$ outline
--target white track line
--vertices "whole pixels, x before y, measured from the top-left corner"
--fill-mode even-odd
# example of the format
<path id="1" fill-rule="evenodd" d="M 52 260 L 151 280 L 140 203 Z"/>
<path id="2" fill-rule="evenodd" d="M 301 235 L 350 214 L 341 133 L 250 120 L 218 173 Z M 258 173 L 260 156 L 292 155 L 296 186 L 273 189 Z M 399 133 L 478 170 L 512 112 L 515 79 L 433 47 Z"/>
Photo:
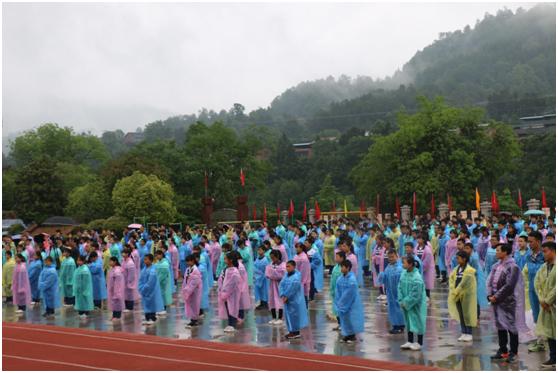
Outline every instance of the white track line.
<path id="1" fill-rule="evenodd" d="M 286 360 L 290 360 L 311 362 L 356 368 L 378 371 L 385 371 L 391 369 L 381 369 L 368 366 L 363 366 L 352 364 L 333 362 L 308 358 L 289 357 L 289 356 L 252 352 L 234 351 L 221 348 L 214 348 L 176 344 L 143 340 L 131 338 L 121 338 L 95 335 L 93 334 L 78 333 L 44 329 L 40 328 L 33 328 L 17 327 L 9 325 L 3 325 L 3 328 L 17 329 L 58 334 L 82 336 L 86 337 L 104 339 L 122 341 L 128 342 L 129 341 L 154 345 L 169 346 L 190 349 L 194 349 L 210 351 L 216 351 L 222 353 L 227 353 L 245 355 L 259 356 L 275 358 L 279 357 Z"/>
<path id="2" fill-rule="evenodd" d="M 78 364 L 71 363 L 67 363 L 56 361 L 40 359 L 31 358 L 11 355 L 3 354 L 2 357 L 5 358 L 17 359 L 37 362 L 46 363 L 47 363 L 70 366 L 80 368 L 86 368 L 94 370 L 99 370 L 112 371 L 113 369 L 106 368 L 102 368 L 93 366 Z"/>
<path id="3" fill-rule="evenodd" d="M 164 358 L 156 356 L 122 352 L 115 351 L 109 350 L 92 348 L 84 347 L 76 347 L 71 345 L 67 345 L 32 341 L 23 339 L 19 339 L 3 337 L 2 339 L 4 340 L 23 343 L 34 344 L 64 348 L 69 349 L 91 351 L 121 355 L 144 358 L 155 360 L 159 360 L 172 362 L 183 363 L 189 363 L 208 366 L 244 370 L 259 370 L 261 369 L 245 368 L 247 367 L 228 365 L 224 364 L 210 363 L 201 362 L 190 360 L 175 359 L 169 358 Z"/>

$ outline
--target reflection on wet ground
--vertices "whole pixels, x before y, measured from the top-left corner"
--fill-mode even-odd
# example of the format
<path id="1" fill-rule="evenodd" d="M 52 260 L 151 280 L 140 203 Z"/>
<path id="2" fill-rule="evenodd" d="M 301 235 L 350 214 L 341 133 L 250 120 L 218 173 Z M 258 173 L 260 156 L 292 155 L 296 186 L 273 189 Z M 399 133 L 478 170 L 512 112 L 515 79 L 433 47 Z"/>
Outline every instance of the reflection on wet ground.
<path id="1" fill-rule="evenodd" d="M 109 331 L 118 331 L 156 335 L 161 337 L 185 339 L 191 338 L 220 342 L 249 344 L 254 346 L 282 348 L 345 356 L 349 355 L 364 358 L 386 360 L 437 367 L 445 369 L 470 370 L 538 370 L 540 365 L 547 357 L 546 352 L 536 353 L 528 353 L 526 344 L 520 344 L 518 364 L 496 363 L 490 362 L 490 355 L 494 353 L 497 347 L 497 337 L 493 325 L 491 313 L 483 311 L 481 315 L 480 327 L 474 329 L 474 341 L 470 343 L 456 342 L 460 334 L 458 323 L 448 319 L 447 302 L 447 289 L 439 286 L 433 291 L 429 308 L 424 350 L 420 352 L 403 351 L 398 347 L 406 341 L 406 334 L 392 335 L 388 334 L 387 308 L 376 301 L 377 291 L 372 288 L 368 278 L 365 287 L 360 291 L 365 307 L 366 317 L 365 331 L 360 342 L 355 345 L 347 345 L 338 341 L 338 333 L 331 329 L 336 325 L 327 319 L 327 314 L 331 307 L 331 301 L 326 293 L 318 295 L 315 301 L 310 304 L 310 327 L 302 331 L 303 339 L 288 341 L 283 338 L 287 331 L 281 327 L 269 325 L 270 314 L 265 311 L 249 312 L 243 325 L 232 335 L 226 335 L 223 331 L 224 324 L 214 316 L 213 309 L 208 312 L 202 325 L 192 330 L 185 329 L 186 321 L 183 314 L 183 305 L 175 299 L 175 305 L 170 310 L 166 318 L 161 318 L 154 326 L 146 327 L 141 325 L 143 315 L 140 310 L 130 314 L 124 314 L 121 324 L 113 325 L 107 322 L 112 315 L 107 310 L 92 312 L 88 321 L 81 321 L 73 309 L 59 309 L 54 320 L 43 320 L 40 308 L 29 309 L 25 315 L 18 318 L 15 313 L 15 307 L 3 305 L 2 320 L 44 324 Z M 212 307 L 216 307 L 216 296 L 214 288 L 211 295 Z M 326 278 L 325 285 L 327 290 L 328 279 Z"/>

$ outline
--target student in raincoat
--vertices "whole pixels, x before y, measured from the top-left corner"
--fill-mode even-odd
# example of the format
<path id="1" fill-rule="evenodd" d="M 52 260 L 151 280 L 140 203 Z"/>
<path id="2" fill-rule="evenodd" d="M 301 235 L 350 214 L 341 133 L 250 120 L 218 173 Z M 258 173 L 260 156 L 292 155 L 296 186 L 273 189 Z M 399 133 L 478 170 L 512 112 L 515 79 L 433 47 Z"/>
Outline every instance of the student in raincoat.
<path id="1" fill-rule="evenodd" d="M 124 288 L 124 300 L 125 308 L 123 311 L 124 313 L 128 313 L 132 311 L 134 307 L 135 300 L 139 298 L 138 285 L 137 287 L 139 274 L 136 269 L 137 267 L 132 258 L 131 257 L 131 252 L 129 248 L 127 248 L 122 251 L 122 263 L 121 267 L 123 274 L 125 287 Z"/>
<path id="2" fill-rule="evenodd" d="M 423 340 L 423 336 L 426 330 L 427 302 L 424 281 L 417 267 L 418 264 L 413 255 L 408 255 L 403 258 L 403 266 L 404 270 L 401 276 L 398 288 L 398 301 L 403 312 L 408 333 L 408 342 L 401 346 L 402 349 L 410 349 L 414 351 L 418 351 L 422 348 Z M 414 342 L 414 334 L 417 334 L 417 342 Z"/>
<path id="3" fill-rule="evenodd" d="M 518 238 L 518 250 L 514 252 L 514 259 L 516 263 L 522 271 L 528 259 L 531 254 L 531 252 L 529 249 L 527 239 L 527 235 L 520 235 Z"/>
<path id="4" fill-rule="evenodd" d="M 202 252 L 199 245 L 195 246 L 193 252 L 197 259 L 197 263 L 196 264 L 202 275 L 203 287 L 202 292 L 202 296 L 200 312 L 201 317 L 204 317 L 204 310 L 209 309 L 209 294 L 210 290 L 213 285 L 213 277 L 211 272 L 208 267 L 208 262 L 203 260 Z"/>
<path id="5" fill-rule="evenodd" d="M 311 275 L 312 270 L 309 257 L 308 257 L 306 245 L 298 242 L 295 246 L 296 253 L 297 253 L 294 257 L 294 262 L 295 260 L 297 270 L 301 273 L 301 280 L 303 287 L 305 300 L 307 306 L 310 293 L 312 273 Z"/>
<path id="6" fill-rule="evenodd" d="M 336 265 L 333 267 L 331 275 L 329 289 L 330 299 L 335 300 L 336 280 L 342 275 L 341 270 L 341 264 L 346 258 L 345 253 L 341 251 L 337 251 L 335 255 L 335 259 Z M 333 327 L 333 331 L 339 331 L 341 327 L 340 324 L 340 319 L 337 313 L 337 310 L 334 301 L 331 302 L 332 310 L 331 319 L 337 319 L 337 326 Z"/>
<path id="7" fill-rule="evenodd" d="M 357 276 L 357 280 L 360 286 L 362 286 L 361 280 L 362 276 L 361 277 L 362 273 L 359 272 L 358 267 L 359 265 L 357 257 L 354 253 L 353 243 L 351 239 L 347 237 L 343 238 L 345 239 L 339 241 L 339 247 L 345 254 L 347 260 L 351 261 L 352 267 L 351 271 Z"/>
<path id="8" fill-rule="evenodd" d="M 468 265 L 475 269 L 475 273 L 477 294 L 477 319 L 480 320 L 480 312 L 481 308 L 487 308 L 488 304 L 486 293 L 486 277 L 484 271 L 481 266 L 479 257 L 478 253 L 474 251 L 472 242 L 467 242 L 469 243 L 465 243 L 463 251 L 468 255 Z"/>
<path id="9" fill-rule="evenodd" d="M 311 265 L 311 283 L 309 296 L 309 300 L 312 301 L 314 300 L 315 293 L 319 293 L 323 291 L 323 279 L 324 275 L 323 260 L 321 255 L 318 249 L 314 243 L 313 237 L 308 237 L 304 243 L 307 250 L 307 254 Z"/>
<path id="10" fill-rule="evenodd" d="M 159 281 L 157 277 L 157 273 L 153 265 L 154 258 L 152 254 L 146 254 L 144 257 L 144 261 L 145 267 L 141 271 L 138 288 L 141 295 L 142 304 L 145 315 L 145 320 L 142 324 L 151 325 L 157 321 L 156 313 L 164 310 L 164 309 Z"/>
<path id="11" fill-rule="evenodd" d="M 388 252 L 388 259 L 389 263 L 379 277 L 379 283 L 384 286 L 387 298 L 388 316 L 389 321 L 392 327 L 389 333 L 392 334 L 398 334 L 403 333 L 405 326 L 405 320 L 400 306 L 398 300 L 398 287 L 403 269 L 401 262 L 398 260 L 397 251 L 391 248 Z"/>
<path id="12" fill-rule="evenodd" d="M 373 245 L 371 256 L 371 263 L 373 286 L 379 289 L 379 294 L 380 294 L 377 298 L 378 300 L 382 300 L 386 298 L 385 294 L 385 290 L 378 280 L 381 274 L 384 270 L 384 252 L 389 249 L 389 245 L 381 234 L 377 234 L 376 237 L 375 245 Z"/>
<path id="13" fill-rule="evenodd" d="M 496 234 L 492 235 L 491 234 L 490 243 L 490 244 L 486 251 L 485 257 L 484 266 L 486 276 L 487 278 L 490 274 L 493 266 L 498 260 L 496 257 L 496 248 L 500 243 L 499 236 Z"/>
<path id="14" fill-rule="evenodd" d="M 2 268 L 2 283 L 3 289 L 2 294 L 6 299 L 6 303 L 13 303 L 12 286 L 12 281 L 14 269 L 16 264 L 15 260 L 12 256 L 12 252 L 7 250 L 5 254 L 6 256 L 6 261 Z"/>
<path id="15" fill-rule="evenodd" d="M 544 264 L 545 261 L 541 246 L 542 240 L 542 234 L 538 231 L 534 231 L 528 234 L 528 239 L 530 250 L 530 254 L 527 259 L 523 268 L 522 267 L 523 273 L 528 280 L 528 295 L 534 322 L 537 322 L 540 311 L 540 304 L 534 285 L 534 280 L 537 273 Z M 544 340 L 540 339 L 530 345 L 527 349 L 531 352 L 545 351 Z"/>
<path id="16" fill-rule="evenodd" d="M 450 274 L 449 284 L 448 305 L 448 310 L 452 318 L 459 321 L 461 326 L 461 335 L 457 340 L 461 342 L 470 342 L 473 340 L 472 333 L 472 328 L 477 326 L 477 293 L 476 272 L 474 268 L 468 264 L 469 256 L 464 250 L 457 253 L 457 265 Z"/>
<path id="17" fill-rule="evenodd" d="M 273 249 L 270 254 L 271 262 L 266 268 L 265 273 L 266 278 L 269 280 L 269 289 L 268 293 L 269 297 L 269 307 L 272 318 L 268 323 L 275 325 L 279 325 L 283 324 L 283 303 L 279 294 L 279 284 L 286 272 L 286 267 L 285 262 L 282 261 L 282 253 L 278 250 Z"/>
<path id="18" fill-rule="evenodd" d="M 224 332 L 234 332 L 236 327 L 239 316 L 239 312 L 241 292 L 241 281 L 240 274 L 238 270 L 238 264 L 237 257 L 234 252 L 229 252 L 225 257 L 226 268 L 221 274 L 218 281 L 218 315 L 221 320 L 227 320 L 227 327 L 225 327 Z"/>
<path id="19" fill-rule="evenodd" d="M 102 301 L 107 299 L 106 283 L 105 276 L 104 272 L 102 268 L 102 262 L 99 257 L 96 251 L 90 252 L 88 266 L 92 277 L 93 291 L 93 300 L 95 308 L 100 310 L 102 307 Z"/>
<path id="20" fill-rule="evenodd" d="M 73 277 L 73 285 L 72 289 L 75 300 L 74 308 L 78 313 L 81 319 L 86 319 L 89 312 L 94 309 L 93 292 L 93 282 L 91 273 L 89 267 L 85 265 L 86 257 L 82 255 L 83 256 L 78 257 L 77 263 L 77 267 L 74 272 Z"/>
<path id="21" fill-rule="evenodd" d="M 348 343 L 354 343 L 356 340 L 356 334 L 364 332 L 364 321 L 363 306 L 360 298 L 357 281 L 355 275 L 351 271 L 351 262 L 345 259 L 341 264 L 341 269 L 342 275 L 337 279 L 336 284 L 335 298 L 334 300 L 339 318 L 341 327 L 342 341 Z"/>
<path id="22" fill-rule="evenodd" d="M 286 263 L 286 262 L 294 256 L 294 251 L 290 256 L 286 249 L 282 239 L 281 237 L 276 235 L 273 239 L 275 244 L 274 250 L 280 250 L 281 254 L 282 262 Z M 293 247 L 294 249 L 294 245 L 293 243 Z"/>
<path id="23" fill-rule="evenodd" d="M 108 300 L 107 302 L 108 308 L 112 313 L 111 323 L 120 321 L 123 309 L 125 308 L 125 289 L 126 285 L 125 281 L 124 272 L 117 258 L 112 256 L 110 259 L 110 268 L 107 278 L 107 292 Z"/>
<path id="24" fill-rule="evenodd" d="M 254 260 L 252 251 L 251 247 L 246 245 L 246 241 L 242 238 L 238 243 L 238 247 L 237 252 L 240 254 L 242 261 L 247 273 L 248 286 L 251 287 L 253 286 L 253 270 Z"/>
<path id="25" fill-rule="evenodd" d="M 225 268 L 226 267 L 224 259 L 227 253 L 232 250 L 232 246 L 228 243 L 225 242 L 225 243 L 221 245 L 221 252 L 215 274 L 218 278 L 219 277 L 221 273 Z"/>
<path id="26" fill-rule="evenodd" d="M 498 331 L 498 336 L 499 348 L 495 355 L 491 356 L 491 360 L 506 360 L 510 363 L 516 362 L 517 358 L 519 339 L 517 321 L 517 299 L 515 295 L 516 284 L 521 280 L 520 271 L 512 257 L 512 249 L 511 245 L 499 243 L 496 248 L 496 257 L 499 261 L 492 268 L 487 281 L 487 291 L 488 299 L 492 305 L 494 315 L 495 325 Z M 508 333 L 510 341 L 508 350 Z"/>
<path id="27" fill-rule="evenodd" d="M 335 244 L 336 238 L 331 229 L 327 229 L 325 233 L 324 241 L 324 254 L 325 264 L 326 268 L 330 269 L 336 265 L 334 256 Z"/>
<path id="28" fill-rule="evenodd" d="M 155 254 L 155 258 L 156 260 L 154 266 L 156 271 L 162 298 L 161 298 L 164 306 L 164 310 L 158 312 L 158 315 L 164 315 L 168 312 L 166 310 L 171 306 L 173 301 L 172 292 L 173 273 L 169 263 L 162 250 L 157 250 Z"/>
<path id="29" fill-rule="evenodd" d="M 414 258 L 416 263 L 415 263 L 422 277 L 423 275 L 423 265 L 421 259 L 415 254 L 414 247 L 415 244 L 412 242 L 408 242 L 404 244 L 404 251 L 405 253 L 403 257 L 410 255 Z"/>
<path id="30" fill-rule="evenodd" d="M 438 248 L 438 254 L 437 263 L 440 273 L 441 283 L 447 283 L 447 269 L 445 263 L 445 259 L 446 243 L 450 238 L 445 232 L 443 226 L 438 226 L 436 232 L 437 232 Z"/>
<path id="31" fill-rule="evenodd" d="M 178 249 L 172 240 L 169 240 L 168 252 L 170 253 L 171 259 L 171 268 L 173 280 L 173 284 L 176 284 L 177 281 L 179 276 L 180 256 Z"/>
<path id="32" fill-rule="evenodd" d="M 545 260 L 545 264 L 540 268 L 535 277 L 535 287 L 541 307 L 541 309 L 536 326 L 536 334 L 541 337 L 546 338 L 548 342 L 550 354 L 549 359 L 540 365 L 543 368 L 556 368 L 556 265 L 555 260 L 556 250 L 556 246 L 554 242 L 546 242 L 542 244 L 543 253 Z"/>
<path id="33" fill-rule="evenodd" d="M 59 273 L 60 293 L 63 298 L 64 302 L 64 307 L 72 307 L 75 303 L 75 299 L 73 289 L 74 273 L 76 269 L 76 264 L 73 258 L 70 256 L 71 252 L 69 248 L 64 248 L 62 255 L 63 255 L 63 259 Z"/>
<path id="34" fill-rule="evenodd" d="M 258 249 L 258 256 L 254 262 L 254 287 L 255 301 L 260 303 L 256 308 L 256 310 L 267 309 L 268 307 L 268 293 L 269 281 L 265 275 L 265 270 L 270 261 L 265 254 L 265 247 L 261 245 Z"/>
<path id="35" fill-rule="evenodd" d="M 39 279 L 41 272 L 43 268 L 43 260 L 40 251 L 35 251 L 34 256 L 34 260 L 29 265 L 28 269 L 28 273 L 31 291 L 32 300 L 30 305 L 33 306 L 40 301 L 41 297 L 39 287 Z"/>
<path id="36" fill-rule="evenodd" d="M 417 243 L 414 249 L 415 254 L 418 256 L 422 263 L 422 272 L 425 285 L 426 292 L 427 298 L 430 298 L 430 292 L 434 287 L 434 283 L 436 274 L 434 258 L 431 247 L 428 241 L 428 233 L 422 233 L 417 235 Z"/>
<path id="37" fill-rule="evenodd" d="M 287 272 L 279 284 L 279 295 L 284 305 L 284 309 L 287 328 L 289 332 L 285 337 L 287 339 L 295 339 L 300 338 L 300 330 L 308 326 L 308 312 L 306 307 L 304 298 L 300 272 L 296 271 L 296 264 L 293 260 L 289 260 L 286 265 L 286 270 Z"/>
<path id="38" fill-rule="evenodd" d="M 31 301 L 31 292 L 27 270 L 25 261 L 25 257 L 21 254 L 17 254 L 15 260 L 15 267 L 13 273 L 12 284 L 13 304 L 19 308 L 16 311 L 17 314 L 22 314 L 26 311 L 26 307 Z"/>
<path id="39" fill-rule="evenodd" d="M 445 249 L 445 263 L 444 263 L 446 268 L 449 273 L 453 270 L 451 261 L 453 257 L 456 253 L 458 251 L 457 244 L 458 237 L 457 236 L 457 232 L 455 229 L 451 229 L 449 233 L 450 239 L 446 242 Z"/>
<path id="40" fill-rule="evenodd" d="M 234 254 L 237 260 L 240 279 L 239 288 L 241 293 L 240 297 L 239 308 L 239 312 L 238 323 L 241 324 L 244 322 L 245 311 L 246 312 L 252 309 L 252 304 L 251 300 L 250 289 L 248 285 L 248 274 L 241 257 L 239 251 L 233 251 L 232 254 Z"/>
<path id="41" fill-rule="evenodd" d="M 39 278 L 39 289 L 41 293 L 41 299 L 43 300 L 45 307 L 45 312 L 42 316 L 48 318 L 54 317 L 55 309 L 60 307 L 60 301 L 58 277 L 56 266 L 53 262 L 52 257 L 47 256 L 44 260 L 44 266 Z"/>
<path id="42" fill-rule="evenodd" d="M 201 299 L 203 290 L 203 282 L 202 275 L 196 264 L 197 260 L 195 255 L 190 254 L 185 259 L 187 266 L 182 284 L 182 296 L 184 303 L 185 317 L 191 321 L 186 326 L 186 328 L 191 328 L 198 325 L 200 310 Z"/>

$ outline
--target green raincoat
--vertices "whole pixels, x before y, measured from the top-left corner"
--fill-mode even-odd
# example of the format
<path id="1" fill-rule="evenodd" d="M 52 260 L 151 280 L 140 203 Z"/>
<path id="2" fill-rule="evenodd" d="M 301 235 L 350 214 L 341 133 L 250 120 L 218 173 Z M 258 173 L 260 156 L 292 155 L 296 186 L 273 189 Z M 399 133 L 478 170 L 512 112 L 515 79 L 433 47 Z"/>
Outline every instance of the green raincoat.
<path id="1" fill-rule="evenodd" d="M 73 280 L 73 294 L 75 297 L 75 304 L 74 309 L 78 311 L 92 311 L 94 307 L 93 298 L 93 292 L 92 277 L 88 266 L 84 264 L 80 266 L 74 271 Z"/>
<path id="2" fill-rule="evenodd" d="M 329 289 L 330 297 L 333 301 L 335 298 L 335 292 L 337 279 L 342 275 L 341 268 L 339 264 L 336 264 L 333 269 L 332 272 L 330 280 Z M 335 305 L 335 302 L 332 301 L 332 312 L 334 317 L 338 317 L 337 312 Z"/>
<path id="3" fill-rule="evenodd" d="M 163 298 L 163 305 L 166 306 L 171 305 L 173 301 L 172 294 L 172 284 L 173 278 L 169 262 L 166 258 L 162 258 L 162 259 L 154 264 L 155 269 L 161 290 L 161 294 Z"/>
<path id="4" fill-rule="evenodd" d="M 535 281 L 534 285 L 539 301 L 550 305 L 549 309 L 545 310 L 541 307 L 536 326 L 536 334 L 540 336 L 552 339 L 556 339 L 556 265 L 552 266 L 552 270 L 549 270 L 547 264 L 545 262 L 538 271 L 535 277 Z"/>
<path id="5" fill-rule="evenodd" d="M 248 286 L 253 286 L 253 266 L 254 268 L 252 250 L 250 247 L 246 246 L 245 247 L 241 249 L 237 249 L 242 258 L 243 263 L 247 272 L 248 282 Z"/>
<path id="6" fill-rule="evenodd" d="M 72 297 L 73 293 L 74 273 L 76 269 L 76 265 L 74 259 L 70 256 L 62 261 L 59 275 L 59 279 L 60 293 L 62 297 Z"/>
<path id="7" fill-rule="evenodd" d="M 425 334 L 426 328 L 427 305 L 426 300 L 426 295 L 424 281 L 419 269 L 415 268 L 410 272 L 405 269 L 402 273 L 398 288 L 398 300 L 404 315 L 405 323 L 409 332 L 415 333 L 421 335 Z"/>

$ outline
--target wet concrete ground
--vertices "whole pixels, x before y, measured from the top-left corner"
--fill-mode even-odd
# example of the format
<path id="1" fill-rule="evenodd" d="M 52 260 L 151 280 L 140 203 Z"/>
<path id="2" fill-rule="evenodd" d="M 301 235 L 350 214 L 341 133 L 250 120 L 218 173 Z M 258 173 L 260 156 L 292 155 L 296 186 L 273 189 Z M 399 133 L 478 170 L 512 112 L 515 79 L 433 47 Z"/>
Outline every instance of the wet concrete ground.
<path id="1" fill-rule="evenodd" d="M 208 312 L 200 326 L 192 330 L 185 329 L 186 321 L 183 312 L 183 305 L 175 300 L 175 305 L 170 309 L 166 318 L 160 318 L 154 326 L 146 327 L 141 325 L 143 314 L 138 310 L 131 314 L 124 314 L 121 324 L 113 325 L 107 321 L 111 319 L 111 313 L 106 310 L 92 312 L 88 320 L 82 321 L 74 310 L 65 308 L 57 310 L 55 320 L 46 320 L 41 317 L 41 311 L 38 307 L 28 310 L 22 318 L 15 315 L 15 306 L 3 304 L 2 321 L 48 324 L 52 325 L 110 331 L 118 331 L 156 335 L 161 337 L 186 339 L 195 338 L 217 342 L 238 343 L 264 347 L 273 347 L 344 356 L 349 355 L 372 359 L 386 360 L 437 367 L 445 369 L 468 370 L 538 370 L 541 363 L 548 358 L 547 352 L 535 353 L 528 353 L 526 344 L 519 344 L 519 362 L 511 365 L 506 363 L 492 363 L 489 358 L 497 348 L 497 338 L 490 311 L 483 311 L 481 315 L 480 327 L 473 330 L 474 341 L 467 343 L 457 342 L 460 332 L 458 323 L 448 319 L 447 302 L 447 289 L 437 284 L 431 295 L 424 346 L 421 352 L 401 351 L 399 346 L 406 342 L 406 334 L 394 335 L 388 334 L 387 308 L 376 301 L 377 290 L 372 289 L 370 281 L 366 279 L 365 287 L 360 291 L 365 308 L 365 332 L 362 337 L 364 339 L 353 346 L 338 342 L 338 333 L 331 330 L 336 324 L 328 320 L 327 315 L 331 308 L 331 301 L 327 293 L 319 294 L 314 302 L 310 303 L 310 327 L 302 331 L 303 339 L 291 341 L 285 340 L 286 328 L 268 325 L 270 318 L 269 311 L 253 311 L 248 313 L 244 323 L 234 335 L 227 335 L 222 331 L 225 324 L 215 317 L 213 309 Z M 216 289 L 211 292 L 211 306 L 216 308 Z M 324 285 L 328 285 L 327 277 Z"/>

